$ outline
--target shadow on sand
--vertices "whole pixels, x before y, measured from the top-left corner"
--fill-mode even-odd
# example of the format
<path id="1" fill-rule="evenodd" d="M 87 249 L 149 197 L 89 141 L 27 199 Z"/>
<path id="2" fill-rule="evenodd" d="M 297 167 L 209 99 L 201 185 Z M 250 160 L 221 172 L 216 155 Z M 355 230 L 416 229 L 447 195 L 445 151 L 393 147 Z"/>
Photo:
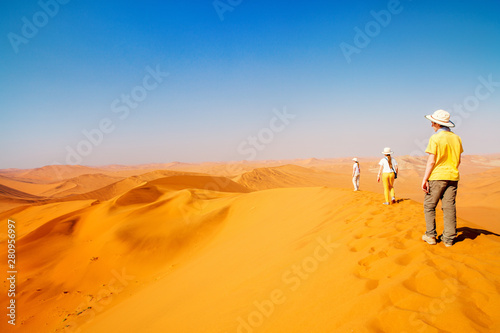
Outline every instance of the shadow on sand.
<path id="1" fill-rule="evenodd" d="M 461 228 L 457 228 L 457 236 L 455 239 L 455 243 L 461 242 L 467 239 L 475 240 L 478 236 L 483 235 L 493 235 L 499 237 L 500 237 L 500 235 L 483 229 L 478 229 L 467 227 L 459 227 Z"/>

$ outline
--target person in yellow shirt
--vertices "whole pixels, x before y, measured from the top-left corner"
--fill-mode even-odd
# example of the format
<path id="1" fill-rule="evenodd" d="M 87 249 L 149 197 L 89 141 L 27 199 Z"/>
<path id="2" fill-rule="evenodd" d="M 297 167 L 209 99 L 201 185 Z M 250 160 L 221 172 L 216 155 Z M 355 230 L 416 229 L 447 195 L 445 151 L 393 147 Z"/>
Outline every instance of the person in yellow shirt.
<path id="1" fill-rule="evenodd" d="M 424 116 L 430 121 L 435 134 L 430 137 L 426 151 L 429 155 L 425 172 L 422 183 L 422 189 L 425 193 L 424 206 L 424 210 L 426 225 L 426 232 L 422 237 L 423 240 L 432 245 L 436 244 L 436 225 L 435 218 L 436 214 L 435 209 L 440 199 L 442 203 L 444 229 L 442 239 L 446 247 L 451 247 L 456 236 L 456 199 L 458 184 L 460 177 L 458 169 L 461 162 L 461 155 L 463 151 L 461 138 L 449 129 L 456 126 L 450 119 L 450 115 L 447 111 L 441 110 L 437 110 L 431 115 Z"/>

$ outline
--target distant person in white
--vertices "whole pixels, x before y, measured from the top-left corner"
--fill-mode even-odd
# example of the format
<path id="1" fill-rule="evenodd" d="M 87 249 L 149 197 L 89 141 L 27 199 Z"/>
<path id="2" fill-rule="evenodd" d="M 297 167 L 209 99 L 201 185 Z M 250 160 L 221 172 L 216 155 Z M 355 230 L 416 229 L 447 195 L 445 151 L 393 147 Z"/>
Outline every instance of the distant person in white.
<path id="1" fill-rule="evenodd" d="M 359 191 L 360 175 L 360 168 L 359 163 L 357 158 L 353 158 L 352 161 L 354 161 L 353 168 L 352 176 L 352 180 L 354 187 L 354 191 Z"/>

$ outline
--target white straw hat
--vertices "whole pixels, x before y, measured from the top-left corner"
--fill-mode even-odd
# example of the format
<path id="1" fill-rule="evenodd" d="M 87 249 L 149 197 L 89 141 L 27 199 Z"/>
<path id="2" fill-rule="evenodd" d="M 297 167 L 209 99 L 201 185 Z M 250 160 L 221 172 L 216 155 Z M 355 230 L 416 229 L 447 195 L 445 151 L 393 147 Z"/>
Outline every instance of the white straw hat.
<path id="1" fill-rule="evenodd" d="M 358 159 L 357 158 L 353 158 L 352 161 L 358 162 Z"/>
<path id="2" fill-rule="evenodd" d="M 454 123 L 450 121 L 450 113 L 444 110 L 438 110 L 433 113 L 433 115 L 426 115 L 425 118 L 435 123 L 448 127 L 455 127 Z"/>
<path id="3" fill-rule="evenodd" d="M 382 153 L 382 154 L 386 155 L 390 155 L 394 153 L 393 152 L 391 149 L 392 148 L 386 147 Z"/>

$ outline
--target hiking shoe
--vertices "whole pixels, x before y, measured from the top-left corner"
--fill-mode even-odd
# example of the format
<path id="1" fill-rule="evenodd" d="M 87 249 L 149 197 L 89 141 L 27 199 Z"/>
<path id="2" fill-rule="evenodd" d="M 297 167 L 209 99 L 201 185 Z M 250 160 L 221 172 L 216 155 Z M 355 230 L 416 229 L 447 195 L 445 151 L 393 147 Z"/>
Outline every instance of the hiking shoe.
<path id="1" fill-rule="evenodd" d="M 385 202 L 382 204 L 386 205 L 390 205 L 390 203 L 389 202 Z"/>
<path id="2" fill-rule="evenodd" d="M 443 242 L 446 247 L 451 247 L 453 244 L 453 242 Z"/>
<path id="3" fill-rule="evenodd" d="M 396 200 L 393 198 L 391 202 L 393 203 L 391 204 L 396 204 Z"/>
<path id="4" fill-rule="evenodd" d="M 422 240 L 426 242 L 430 245 L 435 245 L 436 243 L 436 238 L 434 237 L 430 237 L 425 234 L 422 236 Z"/>

